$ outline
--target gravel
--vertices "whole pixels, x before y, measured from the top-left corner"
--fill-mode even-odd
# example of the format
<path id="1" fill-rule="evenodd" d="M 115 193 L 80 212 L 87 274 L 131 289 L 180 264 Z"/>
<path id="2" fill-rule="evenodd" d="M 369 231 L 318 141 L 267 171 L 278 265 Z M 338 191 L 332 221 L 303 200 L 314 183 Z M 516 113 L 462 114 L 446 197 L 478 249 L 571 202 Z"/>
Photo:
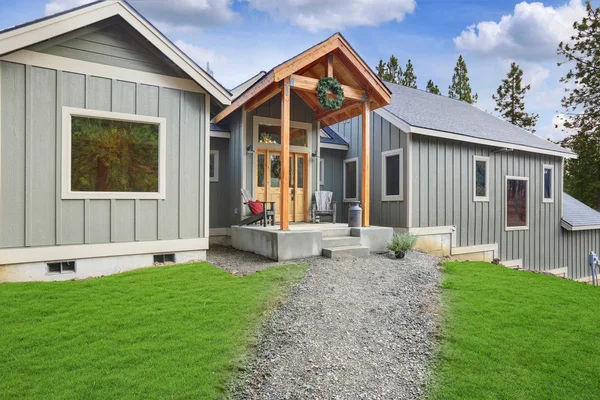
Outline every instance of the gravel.
<path id="1" fill-rule="evenodd" d="M 438 284 L 440 277 L 439 258 L 411 251 L 402 261 L 386 255 L 372 255 L 366 258 L 346 258 L 339 260 L 316 258 L 306 260 L 311 266 L 301 283 L 292 290 L 289 301 L 274 313 L 263 330 L 253 359 L 234 388 L 232 397 L 242 399 L 415 399 L 424 394 L 435 335 L 439 299 Z M 217 254 L 211 251 L 209 258 L 244 274 L 261 264 L 255 257 L 242 252 L 230 252 L 231 263 L 226 261 L 228 250 Z M 278 264 L 271 261 L 267 267 Z"/>

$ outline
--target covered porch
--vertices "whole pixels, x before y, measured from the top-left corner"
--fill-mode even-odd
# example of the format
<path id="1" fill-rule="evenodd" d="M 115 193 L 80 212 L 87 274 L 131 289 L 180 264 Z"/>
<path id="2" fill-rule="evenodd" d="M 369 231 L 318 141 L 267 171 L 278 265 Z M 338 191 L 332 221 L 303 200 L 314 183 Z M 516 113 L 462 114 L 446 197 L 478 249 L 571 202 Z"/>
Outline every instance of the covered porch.
<path id="1" fill-rule="evenodd" d="M 340 34 L 335 35 L 276 67 L 260 77 L 235 98 L 231 105 L 220 112 L 212 119 L 216 124 L 241 114 L 240 145 L 243 161 L 242 186 L 253 194 L 254 198 L 263 201 L 274 201 L 279 223 L 275 230 L 300 232 L 299 225 L 290 224 L 290 221 L 309 221 L 309 211 L 314 191 L 320 189 L 319 174 L 319 132 L 321 128 L 361 115 L 362 139 L 360 166 L 358 170 L 360 191 L 359 198 L 363 211 L 363 227 L 370 226 L 369 138 L 370 112 L 374 109 L 387 105 L 391 100 L 391 93 L 350 46 Z M 339 109 L 327 110 L 321 105 L 317 97 L 317 87 L 319 79 L 325 77 L 333 77 L 340 83 L 344 92 L 344 101 Z M 298 110 L 298 102 L 309 112 Z M 267 228 L 263 231 L 272 232 L 274 228 Z M 242 214 L 245 208 L 242 204 Z"/>

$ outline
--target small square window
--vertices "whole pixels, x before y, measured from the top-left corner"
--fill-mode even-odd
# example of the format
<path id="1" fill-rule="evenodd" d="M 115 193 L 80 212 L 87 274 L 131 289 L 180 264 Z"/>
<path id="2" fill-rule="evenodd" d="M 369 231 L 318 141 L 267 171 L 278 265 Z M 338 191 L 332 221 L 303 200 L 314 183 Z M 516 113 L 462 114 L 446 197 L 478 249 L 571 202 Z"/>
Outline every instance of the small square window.
<path id="1" fill-rule="evenodd" d="M 481 156 L 474 156 L 474 165 L 473 169 L 474 177 L 474 201 L 489 201 L 489 158 Z"/>
<path id="2" fill-rule="evenodd" d="M 382 152 L 382 201 L 403 201 L 403 149 L 396 149 L 390 151 Z"/>
<path id="3" fill-rule="evenodd" d="M 553 179 L 554 181 L 554 176 L 553 172 L 554 170 L 554 165 L 543 165 L 543 203 L 552 203 L 554 200 L 553 192 L 554 188 Z"/>
<path id="4" fill-rule="evenodd" d="M 211 150 L 210 153 L 210 166 L 209 170 L 210 174 L 210 181 L 213 182 L 218 182 L 219 178 L 219 151 L 215 150 Z"/>
<path id="5" fill-rule="evenodd" d="M 175 257 L 174 253 L 170 253 L 166 254 L 158 254 L 153 256 L 154 262 L 154 264 L 159 264 L 174 263 L 175 261 Z"/>
<path id="6" fill-rule="evenodd" d="M 48 269 L 48 273 L 51 274 L 72 273 L 76 272 L 76 265 L 75 261 L 65 261 L 61 262 L 47 263 Z"/>

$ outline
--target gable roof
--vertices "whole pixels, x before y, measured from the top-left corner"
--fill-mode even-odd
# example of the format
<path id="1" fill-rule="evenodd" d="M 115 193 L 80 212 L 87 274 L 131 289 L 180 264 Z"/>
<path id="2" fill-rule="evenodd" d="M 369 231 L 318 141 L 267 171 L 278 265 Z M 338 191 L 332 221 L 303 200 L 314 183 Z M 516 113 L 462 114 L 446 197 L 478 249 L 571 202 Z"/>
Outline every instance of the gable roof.
<path id="1" fill-rule="evenodd" d="M 562 225 L 565 229 L 574 231 L 581 230 L 600 229 L 600 212 L 597 211 L 579 201 L 566 193 L 563 193 L 563 208 Z"/>
<path id="2" fill-rule="evenodd" d="M 424 91 L 386 82 L 387 87 L 393 92 L 391 104 L 384 107 L 384 112 L 379 114 L 386 117 L 385 112 L 391 114 L 409 127 L 411 132 L 425 134 L 446 133 L 460 135 L 454 139 L 466 141 L 480 140 L 486 144 L 535 152 L 548 153 L 564 157 L 573 157 L 574 153 L 538 136 L 477 108 L 469 103 Z"/>
<path id="3" fill-rule="evenodd" d="M 290 78 L 290 87 L 316 112 L 316 119 L 328 125 L 360 115 L 360 101 L 368 97 L 372 110 L 389 104 L 391 97 L 391 92 L 350 45 L 340 33 L 335 33 L 330 37 L 299 54 L 277 65 L 250 85 L 234 99 L 231 105 L 223 110 L 214 118 L 214 122 L 218 123 L 238 108 L 244 106 L 248 112 L 281 92 L 284 79 Z M 317 81 L 320 77 L 327 76 L 327 62 L 334 76 L 341 84 L 345 95 L 344 103 L 340 109 L 328 112 L 322 108 L 315 96 L 309 92 L 316 92 Z"/>
<path id="4" fill-rule="evenodd" d="M 41 42 L 118 15 L 123 19 L 193 80 L 213 97 L 222 104 L 227 105 L 231 103 L 231 93 L 200 67 L 168 39 L 131 6 L 124 1 L 116 0 L 100 0 L 95 2 L 0 31 L 0 57 Z"/>
<path id="5" fill-rule="evenodd" d="M 322 143 L 338 145 L 345 146 L 349 146 L 349 143 L 334 130 L 330 127 L 322 127 L 320 134 L 320 142 Z"/>
<path id="6" fill-rule="evenodd" d="M 232 100 L 238 97 L 246 91 L 246 90 L 260 79 L 266 75 L 266 71 L 261 71 L 255 75 L 237 86 L 229 90 L 232 94 Z"/>

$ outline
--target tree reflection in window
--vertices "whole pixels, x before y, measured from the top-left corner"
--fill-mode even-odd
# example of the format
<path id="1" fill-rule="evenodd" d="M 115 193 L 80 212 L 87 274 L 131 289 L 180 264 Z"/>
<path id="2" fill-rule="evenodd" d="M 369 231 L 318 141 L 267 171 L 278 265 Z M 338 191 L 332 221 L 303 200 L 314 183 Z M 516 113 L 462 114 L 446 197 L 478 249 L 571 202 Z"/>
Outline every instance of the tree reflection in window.
<path id="1" fill-rule="evenodd" d="M 120 192 L 158 192 L 159 146 L 159 126 L 155 124 L 112 120 L 86 117 L 73 116 L 71 122 L 71 191 Z"/>

